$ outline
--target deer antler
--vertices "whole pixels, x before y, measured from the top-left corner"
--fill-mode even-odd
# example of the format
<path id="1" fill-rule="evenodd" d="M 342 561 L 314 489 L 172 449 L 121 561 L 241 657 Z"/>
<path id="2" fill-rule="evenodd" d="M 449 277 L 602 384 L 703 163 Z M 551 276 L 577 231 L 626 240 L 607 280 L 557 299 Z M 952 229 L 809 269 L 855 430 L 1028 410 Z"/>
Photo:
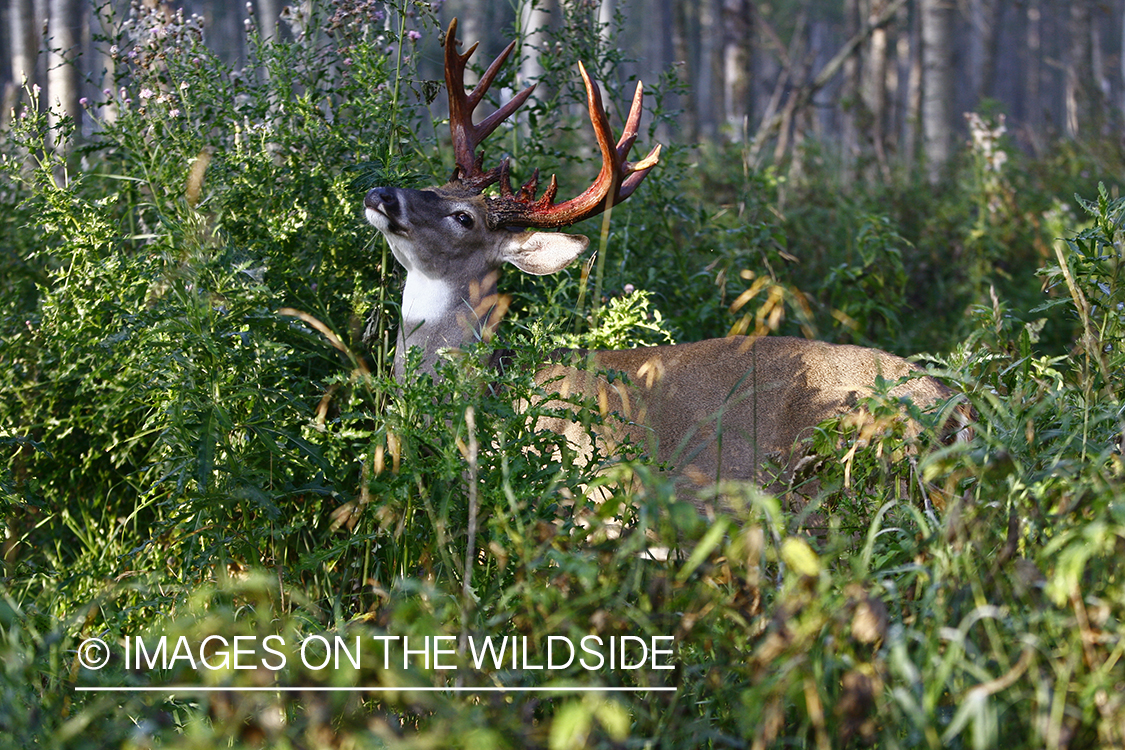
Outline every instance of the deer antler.
<path id="1" fill-rule="evenodd" d="M 479 44 L 474 44 L 463 55 L 457 52 L 458 43 L 455 37 L 458 22 L 455 17 L 450 23 L 445 38 L 445 72 L 450 112 L 450 125 L 456 164 L 451 180 L 474 192 L 479 192 L 499 178 L 501 169 L 506 169 L 506 159 L 501 166 L 483 171 L 483 151 L 478 157 L 476 149 L 501 123 L 522 105 L 535 88 L 534 84 L 523 90 L 495 112 L 475 126 L 472 121 L 473 112 L 484 96 L 498 72 L 516 45 L 515 41 L 511 42 L 490 65 L 470 95 L 465 92 L 464 73 L 467 62 Z"/>
<path id="2" fill-rule="evenodd" d="M 629 197 L 651 169 L 658 163 L 661 146 L 657 144 L 648 155 L 636 163 L 627 162 L 627 156 L 637 136 L 643 101 L 643 86 L 638 83 L 622 135 L 615 145 L 599 89 L 580 62 L 579 67 L 587 92 L 588 108 L 602 156 L 602 167 L 594 183 L 577 197 L 556 205 L 557 181 L 553 175 L 544 193 L 538 200 L 538 169 L 516 194 L 511 188 L 508 158 L 503 159 L 498 167 L 485 171 L 483 167 L 483 152 L 478 156 L 475 149 L 505 119 L 521 106 L 534 89 L 533 85 L 522 91 L 494 113 L 475 126 L 472 122 L 472 114 L 516 44 L 511 42 L 489 67 L 471 94 L 466 94 L 463 79 L 466 63 L 476 48 L 476 43 L 463 55 L 456 51 L 457 43 L 454 37 L 458 21 L 452 19 L 445 38 L 445 72 L 450 108 L 450 126 L 454 147 L 456 166 L 451 182 L 477 193 L 500 179 L 501 196 L 488 199 L 487 221 L 490 227 L 511 226 L 556 228 L 572 224 L 595 215 Z"/>
<path id="3" fill-rule="evenodd" d="M 595 215 L 628 198 L 652 168 L 658 163 L 661 145 L 657 144 L 647 156 L 635 163 L 627 162 L 627 156 L 637 137 L 643 102 L 643 85 L 638 82 L 623 132 L 615 147 L 599 89 L 580 62 L 579 67 L 587 92 L 589 112 L 602 156 L 602 167 L 593 184 L 578 196 L 557 205 L 553 201 L 558 188 L 554 175 L 542 197 L 535 201 L 538 178 L 537 170 L 517 195 L 513 194 L 509 182 L 506 165 L 501 166 L 501 197 L 489 200 L 489 223 L 498 226 L 519 226 L 545 228 L 556 228 L 572 224 Z"/>

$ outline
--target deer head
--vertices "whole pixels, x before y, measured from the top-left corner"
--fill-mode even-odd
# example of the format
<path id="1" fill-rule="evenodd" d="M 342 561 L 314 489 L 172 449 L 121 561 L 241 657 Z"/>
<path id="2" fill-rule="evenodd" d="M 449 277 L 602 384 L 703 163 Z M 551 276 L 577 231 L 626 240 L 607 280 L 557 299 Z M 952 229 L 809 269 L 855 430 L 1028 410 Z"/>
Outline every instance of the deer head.
<path id="1" fill-rule="evenodd" d="M 599 89 L 580 62 L 579 69 L 586 88 L 588 108 L 602 158 L 601 170 L 592 184 L 579 195 L 556 205 L 558 185 L 554 175 L 540 197 L 538 169 L 517 191 L 511 187 L 509 159 L 485 171 L 483 150 L 478 155 L 477 147 L 532 94 L 534 84 L 520 92 L 498 110 L 474 125 L 473 114 L 516 44 L 513 40 L 492 63 L 470 94 L 464 89 L 464 69 L 477 44 L 459 54 L 454 18 L 445 34 L 445 69 L 455 167 L 447 184 L 424 190 L 376 186 L 364 198 L 367 220 L 384 234 L 397 260 L 407 271 L 395 365 L 396 378 L 402 379 L 406 352 L 414 345 L 423 349 L 423 370 L 432 371 L 438 351 L 445 348 L 458 348 L 474 337 L 488 336 L 495 325 L 496 276 L 505 262 L 536 276 L 557 272 L 578 257 L 588 246 L 587 237 L 532 230 L 561 228 L 598 214 L 628 198 L 659 160 L 659 144 L 642 161 L 631 163 L 626 159 L 637 136 L 643 101 L 643 88 L 639 83 L 621 137 L 614 143 Z M 498 194 L 488 195 L 483 191 L 498 184 Z"/>

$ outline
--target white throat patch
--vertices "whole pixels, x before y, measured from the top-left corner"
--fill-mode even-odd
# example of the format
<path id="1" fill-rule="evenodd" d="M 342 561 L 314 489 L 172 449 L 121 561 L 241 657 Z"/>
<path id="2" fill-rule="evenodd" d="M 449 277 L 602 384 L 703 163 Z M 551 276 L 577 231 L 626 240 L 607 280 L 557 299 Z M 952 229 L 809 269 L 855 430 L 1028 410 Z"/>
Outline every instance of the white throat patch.
<path id="1" fill-rule="evenodd" d="M 407 276 L 402 301 L 402 320 L 417 323 L 425 322 L 434 323 L 440 320 L 455 303 L 452 286 L 443 280 L 429 277 L 417 270 L 409 270 Z"/>

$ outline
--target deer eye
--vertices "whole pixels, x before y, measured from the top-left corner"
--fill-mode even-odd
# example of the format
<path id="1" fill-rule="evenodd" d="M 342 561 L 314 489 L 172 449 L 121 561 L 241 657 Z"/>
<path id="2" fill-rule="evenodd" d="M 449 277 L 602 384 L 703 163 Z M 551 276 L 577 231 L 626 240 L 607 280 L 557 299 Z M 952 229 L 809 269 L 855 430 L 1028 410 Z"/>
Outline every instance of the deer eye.
<path id="1" fill-rule="evenodd" d="M 469 213 L 463 212 L 458 212 L 453 215 L 457 222 L 463 227 L 470 230 L 474 224 L 474 219 Z"/>

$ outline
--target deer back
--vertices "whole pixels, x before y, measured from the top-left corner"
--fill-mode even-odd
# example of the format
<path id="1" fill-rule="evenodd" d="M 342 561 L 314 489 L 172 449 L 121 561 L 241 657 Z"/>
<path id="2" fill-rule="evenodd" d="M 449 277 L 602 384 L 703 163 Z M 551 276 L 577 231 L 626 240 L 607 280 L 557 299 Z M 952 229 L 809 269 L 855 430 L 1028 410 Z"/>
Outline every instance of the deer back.
<path id="1" fill-rule="evenodd" d="M 759 468 L 766 459 L 783 466 L 790 463 L 792 449 L 799 440 L 810 437 L 815 425 L 854 409 L 861 399 L 872 395 L 879 376 L 891 382 L 910 375 L 914 377 L 888 391 L 892 398 L 909 398 L 923 408 L 953 396 L 951 390 L 904 359 L 876 349 L 786 337 L 751 338 L 738 336 L 676 345 L 592 352 L 587 363 L 550 365 L 537 372 L 535 380 L 564 396 L 583 395 L 593 399 L 603 414 L 614 417 L 600 436 L 610 451 L 626 440 L 647 450 L 650 455 L 681 473 L 700 479 L 759 479 Z M 583 427 L 564 417 L 542 419 L 539 427 L 560 432 L 588 452 L 592 450 L 589 435 Z"/>

